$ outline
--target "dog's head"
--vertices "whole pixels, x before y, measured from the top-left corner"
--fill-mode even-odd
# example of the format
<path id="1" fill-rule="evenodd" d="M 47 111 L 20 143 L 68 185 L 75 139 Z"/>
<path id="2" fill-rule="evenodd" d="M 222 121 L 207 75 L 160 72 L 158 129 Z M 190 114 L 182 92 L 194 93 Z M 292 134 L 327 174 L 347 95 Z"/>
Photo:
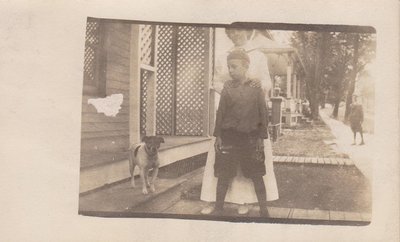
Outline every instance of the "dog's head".
<path id="1" fill-rule="evenodd" d="M 142 140 L 145 144 L 146 145 L 146 149 L 149 155 L 155 155 L 157 152 L 159 148 L 161 143 L 164 143 L 164 139 L 162 137 L 154 136 L 144 136 L 142 139 Z"/>

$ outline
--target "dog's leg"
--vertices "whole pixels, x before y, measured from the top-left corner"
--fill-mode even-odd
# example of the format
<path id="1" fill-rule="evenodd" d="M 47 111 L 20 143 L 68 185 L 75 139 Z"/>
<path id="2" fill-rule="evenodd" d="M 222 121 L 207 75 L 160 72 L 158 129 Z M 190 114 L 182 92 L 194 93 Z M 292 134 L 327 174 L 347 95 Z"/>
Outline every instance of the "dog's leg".
<path id="1" fill-rule="evenodd" d="M 134 164 L 131 169 L 131 186 L 134 187 L 135 187 L 135 183 L 134 172 L 136 166 Z"/>
<path id="2" fill-rule="evenodd" d="M 132 155 L 130 152 L 129 157 L 129 169 L 131 176 L 131 186 L 134 187 L 135 187 L 134 172 L 136 165 L 134 164 Z"/>
<path id="3" fill-rule="evenodd" d="M 156 166 L 153 170 L 152 178 L 150 184 L 150 190 L 153 192 L 155 192 L 155 188 L 154 184 L 156 179 L 158 175 L 159 168 L 157 167 Z"/>
<path id="4" fill-rule="evenodd" d="M 143 167 L 141 170 L 140 168 L 140 175 L 142 183 L 142 193 L 144 194 L 148 194 L 147 185 L 146 176 L 145 178 L 146 172 L 146 170 L 145 172 Z"/>
<path id="5" fill-rule="evenodd" d="M 147 170 L 146 173 L 146 183 L 149 188 L 150 184 L 151 181 L 149 177 L 150 170 Z"/>

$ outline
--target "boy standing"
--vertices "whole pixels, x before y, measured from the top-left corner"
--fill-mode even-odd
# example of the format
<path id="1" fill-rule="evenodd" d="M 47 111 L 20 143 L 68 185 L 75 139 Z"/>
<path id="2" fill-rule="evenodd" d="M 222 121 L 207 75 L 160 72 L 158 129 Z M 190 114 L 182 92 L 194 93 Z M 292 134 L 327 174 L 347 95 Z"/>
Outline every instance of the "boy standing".
<path id="1" fill-rule="evenodd" d="M 353 102 L 351 105 L 351 109 L 349 117 L 351 128 L 353 132 L 354 137 L 354 141 L 352 145 L 356 145 L 356 133 L 359 132 L 361 136 L 361 141 L 360 145 L 364 145 L 363 132 L 362 128 L 362 124 L 364 116 L 363 109 L 362 105 L 358 102 L 358 98 L 355 94 L 353 97 Z"/>
<path id="2" fill-rule="evenodd" d="M 244 176 L 252 180 L 255 188 L 256 195 L 259 203 L 261 216 L 268 216 L 268 212 L 266 206 L 266 194 L 265 185 L 262 177 L 265 175 L 265 171 L 263 139 L 268 138 L 267 123 L 267 109 L 263 93 L 260 82 L 256 80 L 249 80 L 247 76 L 250 60 L 248 54 L 243 50 L 234 50 L 228 55 L 227 60 L 229 73 L 232 79 L 226 82 L 222 91 L 217 114 L 214 135 L 216 139 L 215 145 L 216 157 L 214 168 L 214 175 L 218 178 L 216 196 L 215 212 L 220 213 L 223 209 L 225 197 L 229 186 L 236 173 L 239 166 Z"/>

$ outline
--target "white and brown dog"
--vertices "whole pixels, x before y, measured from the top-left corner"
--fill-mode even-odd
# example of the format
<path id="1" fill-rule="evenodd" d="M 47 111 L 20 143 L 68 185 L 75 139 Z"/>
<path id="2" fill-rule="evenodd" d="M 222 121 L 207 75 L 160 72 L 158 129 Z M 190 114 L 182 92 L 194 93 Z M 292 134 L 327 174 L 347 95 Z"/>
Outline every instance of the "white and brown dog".
<path id="1" fill-rule="evenodd" d="M 162 137 L 152 136 L 146 136 L 142 138 L 142 143 L 136 144 L 131 146 L 129 150 L 129 162 L 131 178 L 131 185 L 135 188 L 134 174 L 134 170 L 137 165 L 140 170 L 140 176 L 142 183 L 142 190 L 143 194 L 148 194 L 148 190 L 147 187 L 149 187 L 152 192 L 155 192 L 154 182 L 157 177 L 159 168 L 158 150 L 161 143 L 164 143 L 164 139 Z M 151 179 L 150 180 L 148 175 L 151 168 L 153 172 Z"/>

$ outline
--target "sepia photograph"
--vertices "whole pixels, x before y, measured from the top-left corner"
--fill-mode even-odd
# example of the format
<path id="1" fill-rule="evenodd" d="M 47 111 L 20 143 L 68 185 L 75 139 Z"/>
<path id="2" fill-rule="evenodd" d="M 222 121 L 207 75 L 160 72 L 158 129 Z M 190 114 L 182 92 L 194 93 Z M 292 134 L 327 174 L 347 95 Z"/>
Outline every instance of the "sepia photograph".
<path id="1" fill-rule="evenodd" d="M 1 127 L 0 164 L 2 169 L 0 194 L 2 222 L 0 241 L 322 241 L 364 242 L 399 241 L 399 86 L 399 1 L 288 1 L 276 0 L 247 2 L 238 0 L 202 1 L 195 0 L 75 1 L 0 1 L 0 33 Z"/>
<path id="2" fill-rule="evenodd" d="M 82 109 L 79 214 L 92 216 L 181 218 L 241 222 L 268 222 L 359 225 L 367 225 L 371 220 L 371 192 L 374 127 L 374 70 L 376 33 L 372 27 L 348 26 L 300 26 L 253 24 L 214 25 L 141 22 L 88 18 L 86 28 Z"/>

